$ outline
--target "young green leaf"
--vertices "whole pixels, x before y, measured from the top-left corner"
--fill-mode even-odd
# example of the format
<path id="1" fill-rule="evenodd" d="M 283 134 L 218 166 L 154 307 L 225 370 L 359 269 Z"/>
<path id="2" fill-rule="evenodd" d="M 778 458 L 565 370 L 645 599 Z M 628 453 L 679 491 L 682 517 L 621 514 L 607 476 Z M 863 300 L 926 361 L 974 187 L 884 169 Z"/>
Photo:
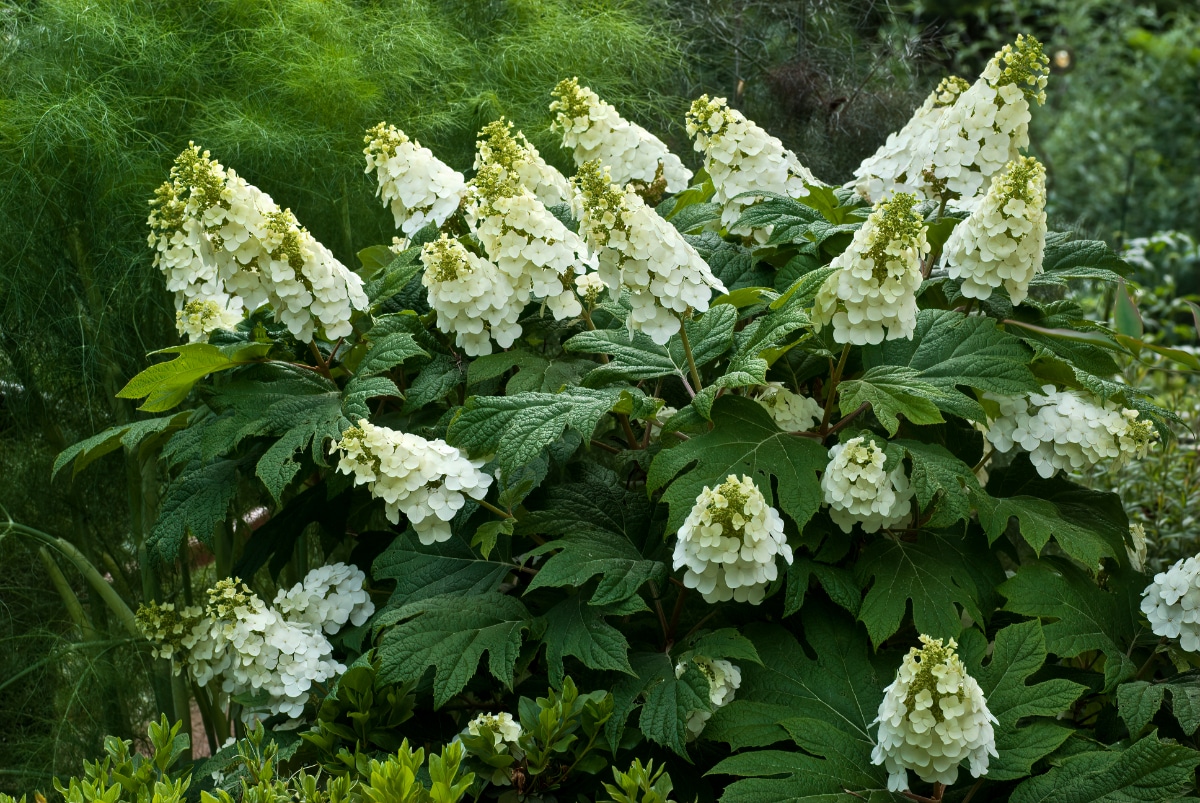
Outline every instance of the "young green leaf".
<path id="1" fill-rule="evenodd" d="M 158 353 L 178 354 L 175 359 L 151 366 L 134 377 L 116 394 L 120 398 L 135 399 L 146 398 L 138 409 L 148 412 L 162 412 L 170 409 L 184 400 L 196 382 L 209 374 L 252 362 L 255 359 L 239 359 L 228 355 L 217 347 L 207 343 L 192 343 L 165 349 Z"/>

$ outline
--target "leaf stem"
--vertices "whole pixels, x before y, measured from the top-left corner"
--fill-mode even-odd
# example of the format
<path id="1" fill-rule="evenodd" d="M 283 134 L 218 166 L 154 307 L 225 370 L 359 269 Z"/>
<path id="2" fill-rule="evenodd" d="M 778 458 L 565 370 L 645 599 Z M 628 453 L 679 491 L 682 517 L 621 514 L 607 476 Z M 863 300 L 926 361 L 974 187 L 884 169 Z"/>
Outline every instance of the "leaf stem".
<path id="1" fill-rule="evenodd" d="M 674 646 L 674 637 L 683 609 L 683 604 L 689 592 L 688 588 L 682 587 L 678 593 L 669 624 L 669 630 L 665 650 L 668 651 Z"/>
<path id="2" fill-rule="evenodd" d="M 972 472 L 977 475 L 979 472 L 987 463 L 991 458 L 995 450 L 989 445 L 988 449 L 984 453 L 978 463 L 972 468 Z"/>
<path id="3" fill-rule="evenodd" d="M 665 641 L 669 641 L 669 632 L 668 623 L 661 602 L 659 586 L 653 581 L 649 581 L 652 596 L 655 609 L 658 617 Z"/>
<path id="4" fill-rule="evenodd" d="M 944 784 L 938 783 L 934 785 L 933 795 L 930 797 L 926 797 L 907 791 L 901 793 L 906 797 L 918 803 L 941 803 L 946 787 Z"/>
<path id="5" fill-rule="evenodd" d="M 829 434 L 829 424 L 837 388 L 842 376 L 849 355 L 851 344 L 845 344 L 837 364 L 832 373 L 828 390 L 821 426 L 819 431 L 822 439 Z"/>
<path id="6" fill-rule="evenodd" d="M 479 505 L 501 517 L 507 519 L 515 519 L 515 516 L 490 503 L 486 499 L 477 500 Z"/>
<path id="7" fill-rule="evenodd" d="M 694 391 L 693 396 L 698 393 L 703 389 L 700 377 L 690 344 L 687 336 L 685 323 L 681 321 L 680 332 L 681 341 L 688 361 L 690 375 L 694 384 Z"/>
<path id="8" fill-rule="evenodd" d="M 619 449 L 596 439 L 591 439 L 591 445 L 592 445 L 614 454 L 620 454 L 622 450 Z"/>
<path id="9" fill-rule="evenodd" d="M 970 803 L 970 802 L 978 790 L 982 787 L 984 780 L 983 778 L 979 778 L 971 788 L 961 802 L 962 803 Z"/>
<path id="10" fill-rule="evenodd" d="M 314 340 L 309 341 L 310 349 L 317 363 L 316 370 L 328 379 L 332 379 L 328 366 L 325 360 L 322 356 Z"/>

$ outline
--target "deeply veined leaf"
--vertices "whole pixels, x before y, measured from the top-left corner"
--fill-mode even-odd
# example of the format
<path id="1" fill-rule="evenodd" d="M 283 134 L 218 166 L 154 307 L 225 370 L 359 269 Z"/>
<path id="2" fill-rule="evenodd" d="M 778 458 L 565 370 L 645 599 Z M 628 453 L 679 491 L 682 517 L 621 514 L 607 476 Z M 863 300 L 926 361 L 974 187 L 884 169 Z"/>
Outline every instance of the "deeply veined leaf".
<path id="1" fill-rule="evenodd" d="M 66 448 L 56 457 L 51 474 L 52 479 L 66 465 L 74 461 L 72 476 L 76 475 L 88 465 L 101 457 L 121 448 L 134 449 L 145 439 L 152 435 L 172 433 L 185 427 L 193 414 L 191 410 L 169 416 L 137 421 L 108 428 L 102 432 Z"/>
<path id="2" fill-rule="evenodd" d="M 582 594 L 575 593 L 560 602 L 544 614 L 545 630 L 542 639 L 545 645 L 548 673 L 551 685 L 560 687 L 564 676 L 564 657 L 573 656 L 590 669 L 616 671 L 634 675 L 628 659 L 629 643 L 620 631 L 604 620 L 605 616 L 621 612 L 617 606 L 596 606 L 585 600 Z"/>
<path id="3" fill-rule="evenodd" d="M 175 561 L 181 547 L 189 533 L 210 547 L 216 526 L 225 521 L 227 512 L 237 490 L 238 480 L 238 461 L 220 459 L 204 464 L 194 460 L 172 481 L 165 494 L 159 510 L 159 514 L 146 546 L 166 562 Z"/>
<path id="4" fill-rule="evenodd" d="M 935 401 L 948 398 L 948 394 L 937 386 L 920 378 L 920 372 L 910 367 L 887 365 L 878 365 L 869 369 L 858 379 L 845 380 L 838 384 L 839 406 L 844 415 L 867 403 L 890 436 L 895 436 L 899 427 L 898 416 L 902 415 L 910 422 L 919 425 L 941 423 L 945 422 Z"/>
<path id="5" fill-rule="evenodd" d="M 1120 685 L 1117 690 L 1118 713 L 1126 724 L 1131 735 L 1136 738 L 1148 725 L 1170 694 L 1172 714 L 1185 734 L 1192 737 L 1200 727 L 1200 671 L 1192 670 L 1161 681 L 1134 680 Z"/>
<path id="6" fill-rule="evenodd" d="M 430 356 L 416 343 L 411 334 L 398 332 L 387 335 L 373 344 L 359 364 L 356 375 L 360 377 L 369 377 L 388 372 L 405 361 L 416 356 Z"/>

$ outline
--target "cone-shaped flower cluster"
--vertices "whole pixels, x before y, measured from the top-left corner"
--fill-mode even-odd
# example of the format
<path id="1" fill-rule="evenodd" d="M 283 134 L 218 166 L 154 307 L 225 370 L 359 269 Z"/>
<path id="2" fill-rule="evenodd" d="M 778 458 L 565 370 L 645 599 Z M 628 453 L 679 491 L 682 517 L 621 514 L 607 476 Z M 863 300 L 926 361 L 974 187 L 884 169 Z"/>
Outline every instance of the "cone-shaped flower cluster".
<path id="1" fill-rule="evenodd" d="M 865 532 L 871 533 L 896 526 L 906 521 L 910 514 L 913 493 L 901 461 L 890 473 L 885 470 L 886 456 L 884 450 L 863 435 L 831 447 L 829 454 L 831 459 L 821 479 L 825 503 L 829 505 L 831 518 L 845 532 L 849 533 L 857 522 Z"/>
<path id="2" fill-rule="evenodd" d="M 894 681 L 886 690 L 875 721 L 879 725 L 878 740 L 872 754 L 873 763 L 884 765 L 889 773 L 889 791 L 908 790 L 907 770 L 912 770 L 925 782 L 951 785 L 957 780 L 960 763 L 967 758 L 973 778 L 987 773 L 990 756 L 997 757 L 993 726 L 997 721 L 990 711 L 978 682 L 967 673 L 966 668 L 955 652 L 957 645 L 952 638 L 946 644 L 921 634 L 922 649 L 912 648 L 905 657 Z"/>
<path id="3" fill-rule="evenodd" d="M 998 452 L 1007 453 L 1017 446 L 1029 453 L 1032 463 L 1042 477 L 1050 478 L 1060 470 L 1080 470 L 1111 459 L 1120 463 L 1133 457 L 1144 457 L 1159 436 L 1153 422 L 1141 419 L 1137 410 L 1123 408 L 1113 401 L 1102 402 L 1084 393 L 1057 389 L 1050 384 L 1043 386 L 1041 394 L 1031 394 L 1027 397 L 1010 397 L 985 394 L 999 406 L 999 416 L 990 420 L 984 437 Z"/>
<path id="4" fill-rule="evenodd" d="M 597 161 L 584 163 L 575 179 L 577 191 L 575 206 L 581 229 L 598 256 L 600 277 L 615 294 L 623 287 L 630 291 L 631 327 L 646 332 L 656 343 L 663 345 L 681 328 L 680 317 L 690 310 L 707 311 L 713 290 L 726 293 L 724 285 L 713 275 L 708 265 L 677 229 L 648 207 L 631 187 L 621 190 Z"/>
<path id="5" fill-rule="evenodd" d="M 1165 638 L 1178 639 L 1181 649 L 1190 652 L 1200 652 L 1200 557 L 1190 557 L 1179 561 L 1165 571 L 1155 575 L 1153 582 L 1144 590 L 1141 605 L 1141 609 L 1148 619 L 1154 634 Z"/>
<path id="6" fill-rule="evenodd" d="M 944 258 L 950 277 L 963 280 L 961 294 L 969 298 L 988 299 L 995 288 L 1004 285 L 1014 305 L 1019 304 L 1027 297 L 1029 284 L 1035 275 L 1042 272 L 1043 256 L 1047 228 L 1045 207 L 1046 203 L 1045 169 L 1034 157 L 1023 157 L 1007 165 L 1004 171 L 994 176 L 987 194 L 967 220 L 956 226 L 945 245 Z"/>
<path id="7" fill-rule="evenodd" d="M 231 296 L 226 296 L 222 298 L 198 299 L 186 302 L 176 314 L 176 323 L 179 334 L 188 336 L 190 342 L 207 341 L 210 334 L 218 330 L 232 331 L 237 324 L 244 318 L 244 309 L 241 300 Z"/>
<path id="8" fill-rule="evenodd" d="M 480 131 L 474 168 L 478 170 L 486 164 L 498 165 L 506 171 L 503 178 L 522 185 L 537 197 L 546 206 L 570 202 L 572 194 L 569 182 L 557 169 L 545 162 L 537 150 L 520 131 L 512 133 L 512 124 L 502 118 L 486 126 Z"/>
<path id="9" fill-rule="evenodd" d="M 831 262 L 830 267 L 839 269 L 827 278 L 817 295 L 813 311 L 813 324 L 816 332 L 832 321 L 835 339 L 840 343 L 858 345 L 877 344 L 886 339 L 911 338 L 916 325 L 917 305 L 915 294 L 922 281 L 921 260 L 930 250 L 923 218 L 915 209 L 916 196 L 899 192 L 891 200 L 879 202 L 862 227 L 857 230 L 849 247 Z"/>
<path id="10" fill-rule="evenodd" d="M 378 182 L 378 194 L 384 204 L 389 205 L 397 226 L 409 237 L 430 223 L 439 227 L 457 210 L 466 192 L 466 182 L 463 176 L 436 158 L 432 152 L 391 125 L 382 122 L 367 131 L 365 138 L 366 173 L 376 172 Z"/>
<path id="11" fill-rule="evenodd" d="M 714 489 L 705 487 L 678 533 L 673 558 L 674 569 L 685 568 L 684 584 L 699 591 L 708 603 L 733 600 L 758 604 L 762 601 L 767 585 L 778 577 L 775 557 L 781 554 L 790 565 L 793 556 L 784 534 L 782 517 L 768 503 L 751 478 L 730 475 L 723 484 Z"/>
<path id="12" fill-rule="evenodd" d="M 448 540 L 451 536 L 450 521 L 466 502 L 466 498 L 483 499 L 491 482 L 491 477 L 479 471 L 484 461 L 471 461 L 459 450 L 440 440 L 427 440 L 416 435 L 373 425 L 363 418 L 357 426 L 344 431 L 340 441 L 332 445 L 331 450 L 342 453 L 337 468 L 343 473 L 353 475 L 356 485 L 366 484 L 374 497 L 383 500 L 388 520 L 396 525 L 402 512 L 406 516 L 422 543 L 427 545 Z"/>
<path id="13" fill-rule="evenodd" d="M 690 660 L 709 681 L 709 698 L 714 711 L 734 700 L 736 690 L 741 686 L 741 673 L 739 667 L 724 659 L 713 659 L 697 655 Z M 699 709 L 688 712 L 686 721 L 688 741 L 692 741 L 699 737 L 713 713 Z M 676 678 L 682 677 L 687 668 L 687 662 L 681 662 L 675 666 Z"/>
<path id="14" fill-rule="evenodd" d="M 797 198 L 808 194 L 807 184 L 819 184 L 817 180 L 780 141 L 727 105 L 725 98 L 712 98 L 704 94 L 693 103 L 686 117 L 686 130 L 695 140 L 695 150 L 704 152 L 704 166 L 715 186 L 714 202 L 723 204 L 721 223 L 734 234 L 749 236 L 752 232 L 748 227 L 733 228 L 743 209 L 762 197 L 736 197 L 751 191 L 763 191 Z M 756 238 L 765 242 L 770 233 L 769 229 L 760 229 L 753 232 Z"/>
<path id="15" fill-rule="evenodd" d="M 1049 59 L 1043 54 L 1042 45 L 1032 37 L 1018 36 L 1015 46 L 1007 45 L 993 57 L 979 79 L 944 112 L 939 120 L 936 144 L 926 178 L 926 196 L 932 198 L 943 198 L 957 194 L 963 207 L 972 208 L 972 200 L 982 193 L 988 181 L 1008 163 L 1018 159 L 1020 150 L 1028 146 L 1028 124 L 1031 118 L 1030 102 L 1044 103 Z"/>
<path id="16" fill-rule="evenodd" d="M 375 610 L 363 586 L 365 575 L 352 565 L 334 564 L 313 570 L 292 589 L 279 591 L 274 607 L 269 607 L 236 578 L 221 580 L 209 592 L 206 608 L 193 607 L 177 613 L 171 603 L 141 606 L 137 620 L 144 634 L 155 644 L 156 654 L 172 660 L 178 674 L 185 666 L 200 687 L 219 679 L 222 690 L 231 695 L 266 695 L 264 707 L 247 706 L 242 715 L 248 720 L 263 715 L 283 714 L 294 720 L 302 715 L 312 684 L 328 682 L 346 670 L 332 657 L 332 646 L 325 635 L 337 633 L 347 622 L 361 626 Z"/>
<path id="17" fill-rule="evenodd" d="M 769 382 L 753 398 L 769 412 L 777 427 L 786 432 L 803 432 L 809 430 L 823 418 L 823 408 L 815 399 L 794 393 L 778 382 Z"/>
<path id="18" fill-rule="evenodd" d="M 545 302 L 557 321 L 580 314 L 582 308 L 573 287 L 575 277 L 586 272 L 593 262 L 582 239 L 555 217 L 537 197 L 518 181 L 516 173 L 499 164 L 489 162 L 482 165 L 470 185 L 467 215 L 491 261 L 509 277 L 516 292 Z"/>
<path id="19" fill-rule="evenodd" d="M 882 200 L 897 192 L 923 194 L 926 184 L 923 173 L 932 162 L 938 139 L 938 125 L 944 113 L 971 84 L 958 76 L 950 76 L 941 81 L 900 131 L 890 134 L 886 142 L 855 171 L 856 181 L 854 186 L 859 195 L 870 201 Z"/>
<path id="20" fill-rule="evenodd" d="M 296 221 L 290 210 L 281 210 L 269 196 L 191 145 L 175 160 L 170 179 L 158 189 L 152 202 L 150 245 L 156 250 L 155 263 L 166 276 L 167 289 L 175 293 L 180 331 L 197 340 L 207 327 L 225 328 L 242 309 L 252 310 L 269 301 L 277 316 L 299 340 L 309 341 L 320 327 L 329 338 L 346 337 L 352 330 L 350 318 L 354 310 L 365 309 L 368 303 L 361 279 L 342 265 Z"/>
<path id="21" fill-rule="evenodd" d="M 580 86 L 576 78 L 562 80 L 551 93 L 555 99 L 550 108 L 557 116 L 553 127 L 563 135 L 563 147 L 571 149 L 577 166 L 596 159 L 609 169 L 614 181 L 622 185 L 633 181 L 649 186 L 657 179 L 660 170 L 668 192 L 679 192 L 687 188 L 692 174 L 662 141 L 639 126 L 622 119 L 615 108 L 602 100 L 589 88 Z"/>
<path id="22" fill-rule="evenodd" d="M 425 270 L 422 276 L 430 307 L 436 312 L 438 329 L 446 333 L 455 335 L 457 345 L 472 357 L 492 353 L 492 340 L 507 349 L 523 331 L 517 321 L 529 299 L 528 286 L 518 289 L 509 275 L 500 271 L 494 264 L 470 252 L 456 239 L 452 239 L 443 234 L 439 240 L 425 244 L 420 255 Z"/>

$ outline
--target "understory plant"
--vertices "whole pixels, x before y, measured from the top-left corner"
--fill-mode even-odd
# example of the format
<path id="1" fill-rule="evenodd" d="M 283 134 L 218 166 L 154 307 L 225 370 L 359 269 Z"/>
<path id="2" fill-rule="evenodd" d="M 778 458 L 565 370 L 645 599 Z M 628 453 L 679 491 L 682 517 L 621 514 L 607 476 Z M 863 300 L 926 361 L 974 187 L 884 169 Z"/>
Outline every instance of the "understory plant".
<path id="1" fill-rule="evenodd" d="M 1200 565 L 1185 561 L 1150 581 L 1120 496 L 1080 485 L 1080 473 L 1142 459 L 1170 438 L 1173 414 L 1118 378 L 1124 365 L 1153 356 L 1188 366 L 1191 354 L 1142 339 L 1141 317 L 1121 278 L 1130 268 L 1106 246 L 1048 230 L 1045 168 L 1022 151 L 1048 75 L 1040 44 L 1022 36 L 998 53 L 975 82 L 948 78 L 843 188 L 822 184 L 776 139 L 719 98 L 698 98 L 685 121 L 702 161 L 695 171 L 575 78 L 553 87 L 551 111 L 578 170 L 569 181 L 504 120 L 483 129 L 473 174 L 460 175 L 391 120 L 366 133 L 367 166 L 402 235 L 362 250 L 355 270 L 340 264 L 291 213 L 197 145 L 185 150 L 152 203 L 150 244 L 175 296 L 182 344 L 120 391 L 152 416 L 96 435 L 59 456 L 77 470 L 118 446 L 154 450 L 173 478 L 148 544 L 149 559 L 177 568 L 179 593 L 140 610 L 138 624 L 195 698 L 214 748 L 244 732 L 195 778 L 215 799 L 613 801 L 1159 801 L 1193 799 L 1197 765 Z M 1087 320 L 1071 294 L 1075 280 L 1114 285 L 1115 324 Z M 192 587 L 193 538 L 214 553 L 216 571 L 207 589 Z"/>

